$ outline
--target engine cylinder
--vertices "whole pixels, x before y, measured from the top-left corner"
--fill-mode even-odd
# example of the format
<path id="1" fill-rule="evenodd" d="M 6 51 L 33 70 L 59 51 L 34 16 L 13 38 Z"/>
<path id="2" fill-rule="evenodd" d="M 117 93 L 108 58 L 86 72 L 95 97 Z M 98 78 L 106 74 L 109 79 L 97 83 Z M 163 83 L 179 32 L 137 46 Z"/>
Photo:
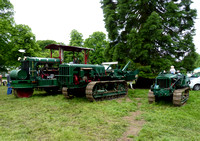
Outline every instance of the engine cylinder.
<path id="1" fill-rule="evenodd" d="M 11 79 L 15 80 L 20 79 L 21 80 L 25 80 L 27 78 L 27 74 L 25 70 L 12 70 L 10 73 L 10 75 Z"/>

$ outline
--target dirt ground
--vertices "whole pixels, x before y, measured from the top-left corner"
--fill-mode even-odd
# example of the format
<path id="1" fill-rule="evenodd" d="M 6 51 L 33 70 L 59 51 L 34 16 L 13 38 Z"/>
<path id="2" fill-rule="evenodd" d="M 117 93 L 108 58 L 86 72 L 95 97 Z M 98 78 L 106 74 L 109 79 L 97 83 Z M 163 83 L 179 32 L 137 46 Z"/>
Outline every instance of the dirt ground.
<path id="1" fill-rule="evenodd" d="M 119 141 L 131 141 L 134 139 L 132 138 L 138 135 L 138 134 L 145 122 L 143 119 L 138 120 L 136 119 L 140 114 L 141 116 L 141 111 L 134 111 L 136 112 L 131 112 L 129 116 L 124 117 L 124 120 L 127 120 L 129 124 L 129 125 L 126 131 L 125 131 L 120 139 L 117 140 Z M 141 103 L 138 103 L 138 107 L 142 106 L 141 105 Z M 139 101 L 141 99 L 139 98 L 135 99 Z M 128 99 L 127 101 L 129 101 Z"/>

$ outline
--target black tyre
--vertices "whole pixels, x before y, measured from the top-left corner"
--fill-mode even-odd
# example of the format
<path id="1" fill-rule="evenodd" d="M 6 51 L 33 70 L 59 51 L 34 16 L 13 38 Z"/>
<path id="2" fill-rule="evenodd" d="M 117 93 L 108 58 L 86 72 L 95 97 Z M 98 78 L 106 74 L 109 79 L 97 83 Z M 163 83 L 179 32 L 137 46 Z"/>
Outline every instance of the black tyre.
<path id="1" fill-rule="evenodd" d="M 200 90 L 200 85 L 199 84 L 195 84 L 197 85 L 194 85 L 193 90 Z"/>

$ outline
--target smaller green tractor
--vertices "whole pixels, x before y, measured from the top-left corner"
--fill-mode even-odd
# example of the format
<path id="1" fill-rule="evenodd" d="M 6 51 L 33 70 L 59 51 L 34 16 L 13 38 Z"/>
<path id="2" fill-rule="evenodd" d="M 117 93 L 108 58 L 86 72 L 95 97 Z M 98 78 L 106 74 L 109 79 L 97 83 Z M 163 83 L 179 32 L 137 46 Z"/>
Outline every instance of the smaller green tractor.
<path id="1" fill-rule="evenodd" d="M 189 84 L 190 82 L 188 78 L 183 74 L 177 73 L 179 74 L 174 74 L 162 72 L 156 77 L 155 82 L 156 83 L 152 85 L 150 90 L 149 91 L 148 96 L 148 100 L 150 104 L 156 101 L 160 98 L 172 98 L 173 104 L 175 106 L 180 106 L 184 104 L 187 100 L 189 97 L 189 89 L 190 91 Z"/>

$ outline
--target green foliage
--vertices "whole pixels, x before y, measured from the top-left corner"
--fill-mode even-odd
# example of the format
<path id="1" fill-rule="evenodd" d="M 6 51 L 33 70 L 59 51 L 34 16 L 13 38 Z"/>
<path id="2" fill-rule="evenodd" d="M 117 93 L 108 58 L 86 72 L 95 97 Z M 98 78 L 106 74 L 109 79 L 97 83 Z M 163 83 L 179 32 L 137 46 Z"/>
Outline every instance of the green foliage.
<path id="1" fill-rule="evenodd" d="M 191 0 L 185 1 L 175 1 L 171 0 L 167 1 L 155 0 L 140 0 L 136 1 L 132 0 L 102 0 L 101 2 L 104 15 L 104 19 L 106 27 L 110 41 L 110 45 L 106 49 L 106 56 L 108 56 L 110 60 L 119 61 L 120 64 L 124 64 L 130 59 L 141 67 L 140 76 L 148 78 L 155 76 L 162 70 L 168 70 L 172 64 L 178 69 L 182 67 L 189 70 L 194 68 L 194 60 L 196 59 L 195 48 L 193 43 L 194 27 L 194 20 L 196 17 L 196 10 L 189 8 L 192 2 Z M 148 72 L 142 70 L 145 68 L 146 71 L 148 67 Z"/>
<path id="2" fill-rule="evenodd" d="M 37 43 L 42 50 L 42 51 L 46 50 L 45 47 L 50 44 L 58 44 L 56 41 L 52 40 L 37 40 Z"/>
<path id="3" fill-rule="evenodd" d="M 50 56 L 50 50 L 49 49 L 45 49 L 46 46 L 50 44 L 60 44 L 55 41 L 53 40 L 37 40 L 37 45 L 38 43 L 39 47 L 42 51 L 40 51 L 36 53 L 37 55 L 35 56 L 40 57 L 44 57 L 49 58 Z M 59 52 L 57 51 L 52 51 L 52 56 L 54 57 L 58 57 L 59 56 Z M 63 43 L 59 43 L 61 44 Z"/>
<path id="4" fill-rule="evenodd" d="M 69 46 L 70 45 L 71 46 L 75 46 L 82 47 L 83 45 L 83 36 L 81 32 L 80 34 L 77 30 L 73 29 L 70 34 L 70 39 L 71 37 L 70 42 Z M 73 53 L 71 52 L 66 52 L 64 53 L 65 57 L 65 61 L 64 62 L 68 63 L 73 61 L 74 57 L 73 59 Z M 74 53 L 74 55 L 78 60 L 79 58 L 80 63 L 83 63 L 83 54 L 81 53 Z"/>
<path id="5" fill-rule="evenodd" d="M 14 13 L 13 5 L 11 4 L 9 0 L 0 0 L 0 71 L 4 71 L 6 70 L 6 66 L 10 65 L 9 64 L 7 61 L 9 56 L 8 57 L 7 53 L 11 48 L 10 44 L 9 46 L 10 39 L 11 41 L 12 30 L 14 23 L 13 13 Z"/>
<path id="6" fill-rule="evenodd" d="M 197 63 L 198 55 L 196 52 L 192 52 L 185 57 L 184 58 L 182 62 L 181 63 L 180 69 L 182 67 L 188 71 L 193 71 L 196 67 L 197 64 L 195 63 Z"/>
<path id="7" fill-rule="evenodd" d="M 200 67 L 200 55 L 198 54 L 197 53 L 197 58 L 195 62 L 195 68 Z"/>
<path id="8" fill-rule="evenodd" d="M 73 46 L 83 46 L 83 36 L 81 32 L 80 34 L 77 30 L 73 29 L 70 34 L 70 39 L 71 37 L 70 42 L 70 44 L 68 45 Z"/>
<path id="9" fill-rule="evenodd" d="M 19 52 L 17 51 L 20 49 L 24 49 L 25 51 L 25 56 L 36 56 L 36 52 L 39 52 L 41 50 L 36 42 L 35 37 L 35 36 L 32 32 L 30 27 L 26 25 L 21 25 L 21 24 L 19 25 L 15 25 L 15 28 L 14 26 L 11 40 L 10 45 L 11 43 L 12 48 L 8 54 L 10 57 L 10 62 L 9 60 L 10 65 L 15 66 L 16 66 L 16 61 L 19 56 L 21 56 L 23 55 Z"/>
<path id="10" fill-rule="evenodd" d="M 20 49 L 25 49 L 26 51 L 27 52 L 23 55 L 33 56 L 35 55 L 35 52 L 39 51 L 39 48 L 35 40 L 35 35 L 34 35 L 29 27 L 25 25 L 16 25 L 13 18 L 14 12 L 13 6 L 10 2 L 9 0 L 0 0 L 0 47 L 0 71 L 6 71 L 6 68 L 19 66 L 19 63 L 17 62 L 17 58 L 21 56 L 22 56 L 22 54 L 17 51 Z"/>
<path id="11" fill-rule="evenodd" d="M 102 32 L 94 32 L 93 34 L 88 37 L 90 38 L 87 38 L 84 42 L 84 46 L 87 47 L 95 49 L 93 50 L 95 51 L 90 51 L 90 52 L 89 59 L 90 57 L 89 63 L 94 64 L 101 64 L 101 63 L 106 61 L 105 57 L 104 56 L 105 49 L 108 45 L 109 43 L 110 42 L 106 41 L 106 35 Z"/>

